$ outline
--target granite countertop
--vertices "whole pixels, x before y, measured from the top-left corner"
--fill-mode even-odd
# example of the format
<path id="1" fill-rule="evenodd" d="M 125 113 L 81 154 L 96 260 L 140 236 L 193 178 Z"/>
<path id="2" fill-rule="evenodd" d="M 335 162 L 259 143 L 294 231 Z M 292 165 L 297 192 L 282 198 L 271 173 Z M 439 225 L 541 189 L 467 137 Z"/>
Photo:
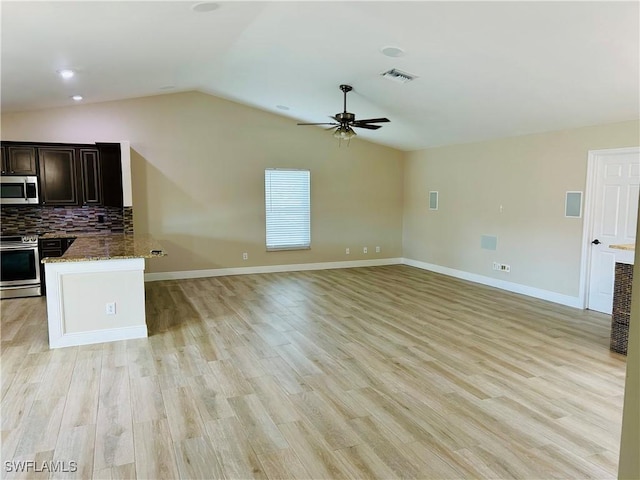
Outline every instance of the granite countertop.
<path id="1" fill-rule="evenodd" d="M 47 257 L 41 260 L 42 263 L 53 263 L 76 262 L 118 259 L 149 258 L 161 257 L 168 255 L 163 250 L 161 245 L 149 235 L 133 234 L 92 234 L 72 232 L 63 237 L 55 233 L 45 234 L 40 238 L 77 238 L 66 252 L 60 257 Z"/>
<path id="2" fill-rule="evenodd" d="M 618 245 L 609 245 L 610 248 L 615 249 L 625 250 L 634 251 L 635 249 L 635 244 L 622 244 Z"/>
<path id="3" fill-rule="evenodd" d="M 39 236 L 40 239 L 53 239 L 68 238 L 91 237 L 97 236 L 116 235 L 122 235 L 123 233 L 114 233 L 109 230 L 102 231 L 86 232 L 62 231 L 58 231 L 48 232 Z"/>

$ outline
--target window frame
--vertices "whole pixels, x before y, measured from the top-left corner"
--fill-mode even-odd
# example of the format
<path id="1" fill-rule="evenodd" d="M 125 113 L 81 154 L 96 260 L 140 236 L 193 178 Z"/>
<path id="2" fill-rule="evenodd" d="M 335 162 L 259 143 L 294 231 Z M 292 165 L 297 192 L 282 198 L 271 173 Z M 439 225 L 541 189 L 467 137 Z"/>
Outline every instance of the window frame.
<path id="1" fill-rule="evenodd" d="M 273 168 L 265 168 L 264 187 L 265 226 L 265 247 L 267 252 L 302 250 L 307 250 L 311 249 L 311 173 L 310 169 L 291 168 Z M 267 193 L 271 194 L 271 188 L 267 185 L 268 179 L 267 177 L 268 173 L 273 171 L 288 172 L 307 172 L 307 189 L 308 195 L 306 199 L 307 205 L 306 213 L 308 217 L 306 228 L 306 232 L 308 235 L 308 243 L 284 245 L 269 246 L 269 236 L 268 232 L 269 218 L 269 209 Z"/>

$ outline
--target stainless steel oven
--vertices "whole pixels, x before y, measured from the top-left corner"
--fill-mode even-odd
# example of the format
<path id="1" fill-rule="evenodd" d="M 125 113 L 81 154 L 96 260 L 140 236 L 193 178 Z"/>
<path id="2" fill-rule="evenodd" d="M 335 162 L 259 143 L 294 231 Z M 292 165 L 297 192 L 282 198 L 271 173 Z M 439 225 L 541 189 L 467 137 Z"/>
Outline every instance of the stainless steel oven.
<path id="1" fill-rule="evenodd" d="M 0 203 L 3 205 L 28 205 L 39 204 L 38 183 L 36 176 L 0 176 Z"/>
<path id="2" fill-rule="evenodd" d="M 38 250 L 38 237 L 35 235 L 17 236 L 0 236 L 0 257 L 1 261 L 0 280 L 0 298 L 11 298 L 41 295 L 40 274 L 40 260 Z"/>

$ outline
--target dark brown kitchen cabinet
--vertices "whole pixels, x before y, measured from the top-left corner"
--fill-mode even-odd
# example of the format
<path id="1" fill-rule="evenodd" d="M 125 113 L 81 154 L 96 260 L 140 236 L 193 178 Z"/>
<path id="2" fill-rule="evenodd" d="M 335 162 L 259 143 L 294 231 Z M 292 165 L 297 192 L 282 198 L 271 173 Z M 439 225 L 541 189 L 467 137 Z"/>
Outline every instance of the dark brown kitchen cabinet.
<path id="1" fill-rule="evenodd" d="M 76 149 L 72 148 L 56 148 L 42 147 L 38 149 L 38 156 L 40 171 L 40 186 L 41 190 L 40 194 L 42 204 L 51 206 L 78 205 L 79 201 L 77 180 L 78 176 L 78 167 L 76 159 Z"/>
<path id="2" fill-rule="evenodd" d="M 3 148 L 3 156 L 2 175 L 37 175 L 36 158 L 36 150 L 34 147 L 26 146 L 7 146 Z"/>
<path id="3" fill-rule="evenodd" d="M 123 207 L 123 189 L 122 174 L 121 151 L 119 143 L 95 143 L 100 153 L 100 172 L 102 183 L 102 201 L 104 206 Z"/>
<path id="4" fill-rule="evenodd" d="M 102 205 L 102 200 L 101 164 L 98 149 L 83 149 L 80 149 L 81 180 L 82 198 L 82 205 Z"/>
<path id="5" fill-rule="evenodd" d="M 75 239 L 75 237 L 70 238 L 55 238 L 39 239 L 39 254 L 41 259 L 48 257 L 61 257 L 71 245 Z M 46 295 L 46 284 L 44 264 L 40 263 L 40 267 L 41 289 L 42 295 Z"/>
<path id="6" fill-rule="evenodd" d="M 81 205 L 123 207 L 122 169 L 120 143 L 75 144 L 2 141 L 2 175 L 36 175 L 39 179 L 41 204 L 47 206 L 76 206 Z"/>

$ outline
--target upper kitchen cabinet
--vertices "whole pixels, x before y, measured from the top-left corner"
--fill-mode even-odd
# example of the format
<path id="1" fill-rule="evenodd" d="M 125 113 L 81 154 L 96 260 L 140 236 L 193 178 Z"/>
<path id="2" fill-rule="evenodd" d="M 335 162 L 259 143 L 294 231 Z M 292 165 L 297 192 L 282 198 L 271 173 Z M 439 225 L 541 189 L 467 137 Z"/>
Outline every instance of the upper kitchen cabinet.
<path id="1" fill-rule="evenodd" d="M 40 196 L 43 205 L 57 206 L 72 205 L 79 205 L 77 178 L 78 172 L 76 158 L 76 149 L 72 148 L 46 147 L 40 147 L 38 150 L 38 156 L 40 171 Z"/>
<path id="2" fill-rule="evenodd" d="M 2 175 L 35 175 L 39 178 L 41 204 L 47 206 L 76 206 L 83 205 L 123 207 L 123 194 L 122 163 L 119 143 L 75 144 L 57 143 L 23 142 L 3 141 L 1 145 L 2 149 Z"/>
<path id="3" fill-rule="evenodd" d="M 100 166 L 101 162 L 98 149 L 94 148 L 89 149 L 85 148 L 79 149 L 80 155 L 81 177 L 82 205 L 102 205 L 102 187 Z"/>
<path id="4" fill-rule="evenodd" d="M 99 152 L 100 164 L 100 173 L 102 188 L 102 203 L 105 206 L 120 207 L 124 206 L 123 199 L 123 185 L 122 172 L 121 151 L 119 143 L 96 143 Z"/>
<path id="5" fill-rule="evenodd" d="M 18 146 L 8 145 L 2 147 L 2 175 L 37 175 L 36 149 L 34 147 L 26 146 Z"/>

